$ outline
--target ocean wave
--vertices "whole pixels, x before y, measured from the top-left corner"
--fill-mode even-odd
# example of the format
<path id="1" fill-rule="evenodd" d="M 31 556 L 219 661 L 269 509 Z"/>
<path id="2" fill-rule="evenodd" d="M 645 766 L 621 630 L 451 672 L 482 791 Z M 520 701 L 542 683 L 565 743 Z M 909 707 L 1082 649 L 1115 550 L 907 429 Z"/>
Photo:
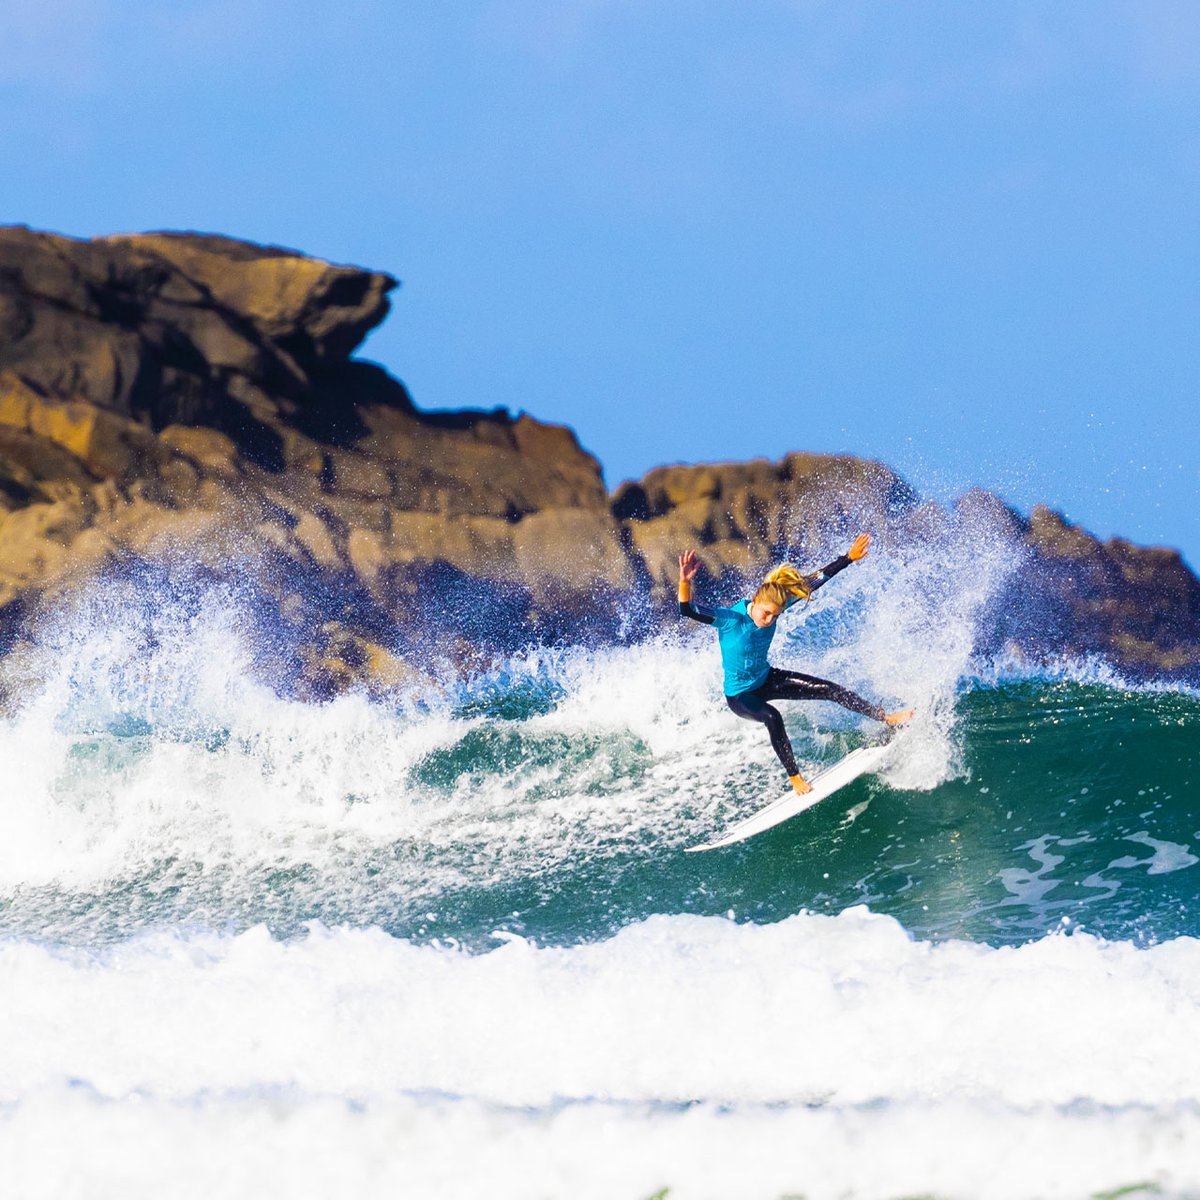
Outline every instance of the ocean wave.
<path id="1" fill-rule="evenodd" d="M 35 651 L 0 666 L 13 707 L 0 721 L 0 753 L 21 767 L 5 780 L 0 815 L 0 930 L 87 945 L 173 925 L 245 929 L 262 922 L 284 937 L 313 921 L 383 928 L 407 939 L 451 935 L 480 946 L 497 923 L 548 942 L 593 941 L 655 912 L 729 913 L 756 923 L 865 903 L 925 937 L 1021 943 L 1071 920 L 1108 937 L 1152 940 L 1200 932 L 1188 890 L 1199 831 L 1191 813 L 1200 704 L 1190 693 L 1127 687 L 1089 672 L 1016 675 L 1010 662 L 990 669 L 974 655 L 971 626 L 993 589 L 983 576 L 961 587 L 952 564 L 925 557 L 880 574 L 846 572 L 780 640 L 778 659 L 918 710 L 881 777 L 861 779 L 834 800 L 748 845 L 714 856 L 681 855 L 782 788 L 782 774 L 762 731 L 732 717 L 721 700 L 717 652 L 709 631 L 682 624 L 633 646 L 535 646 L 480 672 L 378 699 L 355 693 L 321 705 L 286 699 L 259 681 L 236 595 L 225 591 L 175 610 L 167 602 L 134 604 L 115 594 L 45 630 Z M 860 743 L 869 732 L 862 719 L 828 705 L 792 705 L 786 719 L 801 761 L 814 769 Z"/>
<path id="2" fill-rule="evenodd" d="M 1200 1185 L 1200 943 L 1186 938 L 1146 949 L 1073 933 L 1014 948 L 913 941 L 896 921 L 857 908 L 833 917 L 799 915 L 765 927 L 691 916 L 651 917 L 599 943 L 558 949 L 508 937 L 486 954 L 392 939 L 380 931 L 313 928 L 305 938 L 282 943 L 259 928 L 237 936 L 158 934 L 99 951 L 69 951 L 10 941 L 0 945 L 0 997 L 7 1028 L 19 1030 L 0 1081 L 0 1169 L 30 1197 L 49 1195 L 68 1164 L 88 1156 L 92 1179 L 141 1187 L 173 1181 L 172 1194 L 200 1194 L 201 1185 L 259 1180 L 266 1194 L 327 1195 L 334 1161 L 362 1188 L 405 1186 L 417 1194 L 478 1195 L 490 1164 L 504 1165 L 488 1195 L 642 1196 L 670 1186 L 672 1197 L 957 1195 L 1074 1197 L 1141 1182 L 1180 1196 Z M 36 1149 L 50 1137 L 63 1149 L 34 1168 Z"/>

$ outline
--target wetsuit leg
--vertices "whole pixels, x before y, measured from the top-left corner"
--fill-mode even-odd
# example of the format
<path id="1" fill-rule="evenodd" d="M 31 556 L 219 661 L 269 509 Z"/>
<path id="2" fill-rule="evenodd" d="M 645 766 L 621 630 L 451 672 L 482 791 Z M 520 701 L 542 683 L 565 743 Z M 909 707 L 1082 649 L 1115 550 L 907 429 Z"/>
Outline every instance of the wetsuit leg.
<path id="1" fill-rule="evenodd" d="M 789 777 L 799 773 L 792 748 L 785 729 L 782 714 L 763 699 L 761 689 L 725 698 L 729 707 L 739 717 L 759 722 L 767 727 L 773 747 Z"/>
<path id="2" fill-rule="evenodd" d="M 816 677 L 772 667 L 767 679 L 754 693 L 765 701 L 774 700 L 823 700 L 836 703 L 850 710 L 883 722 L 886 714 L 883 709 L 848 689 L 830 681 Z"/>

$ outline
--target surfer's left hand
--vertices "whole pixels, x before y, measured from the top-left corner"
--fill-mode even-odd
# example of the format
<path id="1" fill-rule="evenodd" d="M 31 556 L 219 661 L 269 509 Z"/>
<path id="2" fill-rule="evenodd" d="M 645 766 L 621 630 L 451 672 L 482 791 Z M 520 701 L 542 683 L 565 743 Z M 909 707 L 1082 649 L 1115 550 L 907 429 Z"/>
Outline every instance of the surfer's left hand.
<path id="1" fill-rule="evenodd" d="M 847 557 L 852 561 L 859 561 L 867 555 L 870 547 L 871 537 L 870 533 L 862 533 L 855 540 L 847 553 Z"/>

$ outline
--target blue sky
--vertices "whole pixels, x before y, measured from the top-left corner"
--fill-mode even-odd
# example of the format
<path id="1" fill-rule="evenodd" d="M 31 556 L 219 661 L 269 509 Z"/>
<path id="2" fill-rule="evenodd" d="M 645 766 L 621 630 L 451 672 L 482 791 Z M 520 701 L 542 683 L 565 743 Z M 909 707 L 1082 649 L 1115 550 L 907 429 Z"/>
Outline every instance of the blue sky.
<path id="1" fill-rule="evenodd" d="M 337 6 L 298 0 L 0 0 L 0 219 L 80 235 L 158 228 L 215 230 L 389 271 L 403 280 L 391 318 L 366 346 L 429 407 L 504 405 L 573 426 L 615 484 L 661 462 L 776 457 L 791 449 L 850 452 L 881 458 L 937 499 L 980 483 L 1022 509 L 1044 500 L 1096 532 L 1176 545 L 1200 565 L 1200 350 L 1200 7 L 1175 0 L 1074 3 L 632 0 L 349 0 Z"/>

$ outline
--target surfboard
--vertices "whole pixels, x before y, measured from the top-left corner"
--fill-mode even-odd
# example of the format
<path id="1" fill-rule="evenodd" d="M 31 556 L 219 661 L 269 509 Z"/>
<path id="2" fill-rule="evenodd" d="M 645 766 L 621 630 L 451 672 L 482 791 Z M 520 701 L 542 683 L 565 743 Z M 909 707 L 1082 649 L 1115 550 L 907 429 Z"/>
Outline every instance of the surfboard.
<path id="1" fill-rule="evenodd" d="M 802 796 L 790 790 L 783 797 L 775 799 L 749 817 L 734 825 L 715 841 L 686 848 L 689 853 L 718 849 L 741 842 L 767 830 L 811 808 L 864 774 L 877 770 L 894 745 L 894 741 L 890 740 L 886 743 L 857 748 L 809 780 L 812 790 Z"/>

